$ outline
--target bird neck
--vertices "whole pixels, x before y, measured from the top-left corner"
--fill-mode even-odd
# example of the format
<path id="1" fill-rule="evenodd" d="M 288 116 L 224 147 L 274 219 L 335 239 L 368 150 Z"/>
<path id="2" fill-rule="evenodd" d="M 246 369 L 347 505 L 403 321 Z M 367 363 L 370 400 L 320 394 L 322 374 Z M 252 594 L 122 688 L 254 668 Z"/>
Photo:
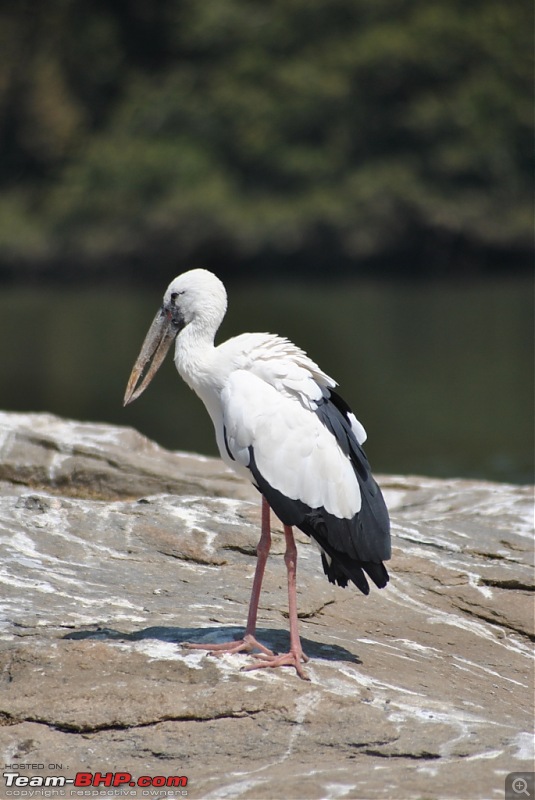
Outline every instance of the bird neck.
<path id="1" fill-rule="evenodd" d="M 214 339 L 219 323 L 214 320 L 209 324 L 204 320 L 195 318 L 179 333 L 176 340 L 174 361 L 178 372 L 186 383 L 199 394 L 206 381 L 210 382 L 212 374 L 211 367 L 215 352 Z"/>

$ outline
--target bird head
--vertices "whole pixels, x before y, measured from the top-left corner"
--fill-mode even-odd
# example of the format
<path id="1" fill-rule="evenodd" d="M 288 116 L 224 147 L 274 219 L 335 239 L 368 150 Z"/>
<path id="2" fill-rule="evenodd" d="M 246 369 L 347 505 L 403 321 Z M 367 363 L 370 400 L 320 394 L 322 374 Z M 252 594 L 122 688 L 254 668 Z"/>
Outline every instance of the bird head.
<path id="1" fill-rule="evenodd" d="M 226 293 L 222 283 L 214 274 L 202 269 L 195 269 L 178 276 L 169 285 L 164 295 L 162 305 L 158 311 L 149 329 L 131 373 L 127 386 L 124 399 L 125 406 L 138 398 L 145 390 L 162 364 L 171 345 L 182 330 L 187 326 L 195 322 L 213 335 L 217 329 L 226 310 Z"/>

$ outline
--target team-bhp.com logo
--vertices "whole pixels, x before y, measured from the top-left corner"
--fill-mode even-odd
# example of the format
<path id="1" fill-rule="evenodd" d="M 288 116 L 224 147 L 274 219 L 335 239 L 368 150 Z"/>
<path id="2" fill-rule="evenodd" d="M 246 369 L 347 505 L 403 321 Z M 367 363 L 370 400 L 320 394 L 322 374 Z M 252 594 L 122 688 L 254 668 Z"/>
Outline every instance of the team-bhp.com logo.
<path id="1" fill-rule="evenodd" d="M 19 798 L 64 797 L 102 797 L 101 790 L 106 792 L 105 797 L 132 797 L 175 798 L 187 796 L 187 776 L 141 776 L 136 779 L 128 772 L 77 772 L 74 778 L 61 775 L 24 775 L 15 771 L 3 772 L 7 796 Z"/>

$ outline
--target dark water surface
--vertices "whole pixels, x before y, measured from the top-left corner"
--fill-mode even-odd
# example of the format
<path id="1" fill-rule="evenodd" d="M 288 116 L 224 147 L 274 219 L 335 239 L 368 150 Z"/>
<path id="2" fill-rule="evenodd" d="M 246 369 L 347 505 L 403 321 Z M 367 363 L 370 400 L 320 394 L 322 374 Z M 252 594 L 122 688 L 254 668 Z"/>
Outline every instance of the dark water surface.
<path id="1" fill-rule="evenodd" d="M 477 477 L 527 483 L 533 480 L 533 290 L 530 280 L 517 280 L 460 284 L 338 283 L 333 286 L 277 283 L 229 286 L 229 310 L 218 340 L 246 331 L 269 331 L 290 337 L 340 383 L 340 391 L 368 430 L 367 452 L 375 471 Z M 128 409 L 121 408 L 125 385 L 145 334 L 161 300 L 162 291 L 127 289 L 4 289 L 0 296 L 1 373 L 0 407 L 6 410 L 48 411 L 72 418 L 131 425 L 168 448 L 216 454 L 215 442 L 210 420 L 201 403 L 179 379 L 170 356 L 145 394 Z"/>

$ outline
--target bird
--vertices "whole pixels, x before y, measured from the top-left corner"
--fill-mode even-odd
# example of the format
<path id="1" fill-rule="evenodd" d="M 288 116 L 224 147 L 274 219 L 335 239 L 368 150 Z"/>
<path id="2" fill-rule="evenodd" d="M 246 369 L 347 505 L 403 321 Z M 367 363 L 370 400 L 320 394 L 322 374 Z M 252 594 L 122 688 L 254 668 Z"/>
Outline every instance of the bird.
<path id="1" fill-rule="evenodd" d="M 335 389 L 337 383 L 291 340 L 271 333 L 243 333 L 216 345 L 214 339 L 227 310 L 227 292 L 219 277 L 204 269 L 192 269 L 172 280 L 145 338 L 127 384 L 124 406 L 139 398 L 155 375 L 174 341 L 174 363 L 180 376 L 203 402 L 212 421 L 221 458 L 230 468 L 251 482 L 261 494 L 261 527 L 256 564 L 245 632 L 240 639 L 216 644 L 184 643 L 187 647 L 203 649 L 215 653 L 247 653 L 254 658 L 244 669 L 292 666 L 300 678 L 309 679 L 302 665 L 308 661 L 299 636 L 296 588 L 297 551 L 292 528 L 297 527 L 318 546 L 324 573 L 331 583 L 345 588 L 351 582 L 366 596 L 370 590 L 368 578 L 379 588 L 385 588 L 390 578 L 383 562 L 391 557 L 389 514 L 381 491 L 372 474 L 362 446 L 367 437 L 364 427 Z M 282 523 L 285 540 L 285 562 L 287 573 L 290 645 L 287 653 L 275 653 L 256 639 L 257 615 L 263 577 L 271 543 L 271 510 Z"/>

